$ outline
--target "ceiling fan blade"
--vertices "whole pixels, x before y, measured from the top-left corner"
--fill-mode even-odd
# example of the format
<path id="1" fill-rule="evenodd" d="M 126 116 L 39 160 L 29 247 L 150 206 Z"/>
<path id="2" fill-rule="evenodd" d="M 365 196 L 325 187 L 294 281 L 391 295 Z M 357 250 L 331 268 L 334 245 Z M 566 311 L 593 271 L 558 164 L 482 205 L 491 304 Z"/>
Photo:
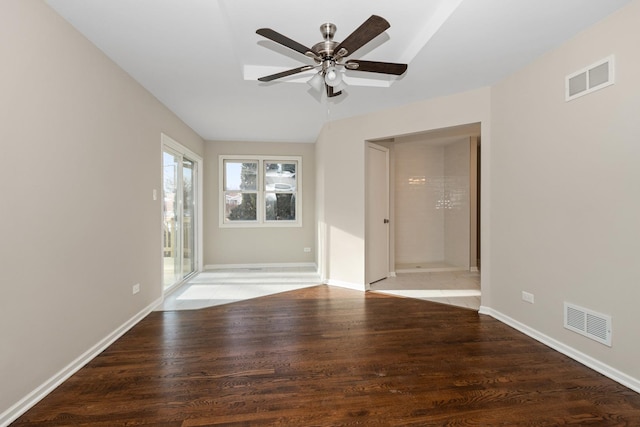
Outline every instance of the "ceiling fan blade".
<path id="1" fill-rule="evenodd" d="M 333 50 L 339 57 L 345 57 L 351 54 L 361 47 L 363 46 L 390 27 L 390 23 L 378 15 L 373 15 L 368 19 L 354 31 Z"/>
<path id="2" fill-rule="evenodd" d="M 407 70 L 407 64 L 383 62 L 359 60 L 348 60 L 345 64 L 345 66 L 348 70 L 361 71 L 386 74 L 401 75 Z"/>
<path id="3" fill-rule="evenodd" d="M 264 82 L 269 82 L 277 79 L 295 74 L 306 71 L 314 69 L 314 66 L 308 65 L 299 67 L 270 75 L 258 78 L 259 81 Z"/>
<path id="4" fill-rule="evenodd" d="M 334 92 L 334 88 L 333 87 L 329 85 L 325 85 L 326 87 L 327 96 L 330 97 L 335 97 L 341 95 L 342 91 Z"/>
<path id="5" fill-rule="evenodd" d="M 311 49 L 281 34 L 269 28 L 261 28 L 256 31 L 256 33 L 262 36 L 282 45 L 298 52 L 304 55 L 314 58 L 317 56 L 311 50 Z"/>

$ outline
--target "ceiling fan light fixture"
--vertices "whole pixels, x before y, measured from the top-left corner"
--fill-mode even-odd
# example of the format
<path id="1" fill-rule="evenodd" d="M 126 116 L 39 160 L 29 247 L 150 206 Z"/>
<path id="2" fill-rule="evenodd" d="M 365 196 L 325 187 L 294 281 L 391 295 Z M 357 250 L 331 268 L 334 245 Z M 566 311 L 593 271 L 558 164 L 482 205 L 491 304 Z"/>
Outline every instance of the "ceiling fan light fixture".
<path id="1" fill-rule="evenodd" d="M 341 80 L 338 84 L 333 87 L 334 92 L 340 92 L 347 88 L 348 85 L 346 84 L 344 80 Z"/>
<path id="2" fill-rule="evenodd" d="M 326 68 L 325 75 L 325 83 L 330 86 L 335 87 L 341 83 L 342 81 L 342 74 L 333 66 Z"/>
<path id="3" fill-rule="evenodd" d="M 309 80 L 307 82 L 311 87 L 317 91 L 322 91 L 324 87 L 324 79 L 322 73 L 323 72 L 318 72 Z"/>

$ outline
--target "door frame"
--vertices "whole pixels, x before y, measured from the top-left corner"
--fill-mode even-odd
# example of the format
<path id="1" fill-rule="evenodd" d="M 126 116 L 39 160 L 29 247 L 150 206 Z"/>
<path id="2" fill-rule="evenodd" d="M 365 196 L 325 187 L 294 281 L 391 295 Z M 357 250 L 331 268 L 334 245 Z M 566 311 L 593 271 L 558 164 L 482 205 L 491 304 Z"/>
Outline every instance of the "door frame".
<path id="1" fill-rule="evenodd" d="M 160 285 L 165 295 L 170 293 L 182 284 L 189 278 L 203 270 L 203 175 L 203 158 L 162 132 L 161 134 L 160 161 L 161 165 L 159 197 L 162 199 L 163 191 L 163 152 L 167 151 L 175 153 L 194 162 L 196 170 L 194 175 L 196 180 L 195 201 L 197 205 L 195 209 L 196 215 L 196 220 L 194 224 L 195 271 L 186 277 L 165 289 L 162 279 Z M 164 257 L 163 239 L 163 226 L 160 227 L 161 237 L 161 243 L 160 247 L 161 257 L 161 261 Z M 163 200 L 161 200 L 159 212 L 163 221 Z M 163 267 L 161 262 L 161 277 L 164 277 Z"/>

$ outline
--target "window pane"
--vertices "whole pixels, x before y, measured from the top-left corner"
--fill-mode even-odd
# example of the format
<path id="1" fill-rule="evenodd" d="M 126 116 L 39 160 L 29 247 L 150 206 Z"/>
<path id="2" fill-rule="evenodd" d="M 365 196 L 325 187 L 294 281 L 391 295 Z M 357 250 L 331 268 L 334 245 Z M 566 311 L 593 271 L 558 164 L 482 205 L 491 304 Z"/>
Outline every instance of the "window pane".
<path id="1" fill-rule="evenodd" d="M 297 162 L 288 162 L 284 163 L 276 162 L 265 162 L 265 191 L 288 192 L 296 192 L 296 180 Z"/>
<path id="2" fill-rule="evenodd" d="M 265 200 L 266 198 L 266 221 L 296 221 L 295 202 L 295 194 L 289 193 L 266 193 Z"/>
<path id="3" fill-rule="evenodd" d="M 258 166 L 257 162 L 245 161 L 236 161 L 226 160 L 224 163 L 225 168 L 224 185 L 224 190 L 234 190 L 257 191 L 257 172 Z"/>
<path id="4" fill-rule="evenodd" d="M 257 193 L 225 192 L 225 219 L 228 221 L 257 221 L 257 212 L 256 207 Z"/>

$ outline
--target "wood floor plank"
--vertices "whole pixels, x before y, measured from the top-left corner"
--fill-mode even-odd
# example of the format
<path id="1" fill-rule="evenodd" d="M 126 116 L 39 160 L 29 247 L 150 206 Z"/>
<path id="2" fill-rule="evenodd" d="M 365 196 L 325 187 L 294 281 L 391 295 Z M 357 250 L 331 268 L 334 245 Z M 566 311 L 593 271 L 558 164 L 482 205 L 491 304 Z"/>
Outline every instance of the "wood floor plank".
<path id="1" fill-rule="evenodd" d="M 640 426 L 640 395 L 618 384 L 489 317 L 467 310 L 426 301 L 320 286 L 200 310 L 152 313 L 13 424 L 14 426 L 168 426 L 172 427 L 270 425 L 311 426 L 369 425 L 412 426 L 555 426 L 559 425 Z"/>

